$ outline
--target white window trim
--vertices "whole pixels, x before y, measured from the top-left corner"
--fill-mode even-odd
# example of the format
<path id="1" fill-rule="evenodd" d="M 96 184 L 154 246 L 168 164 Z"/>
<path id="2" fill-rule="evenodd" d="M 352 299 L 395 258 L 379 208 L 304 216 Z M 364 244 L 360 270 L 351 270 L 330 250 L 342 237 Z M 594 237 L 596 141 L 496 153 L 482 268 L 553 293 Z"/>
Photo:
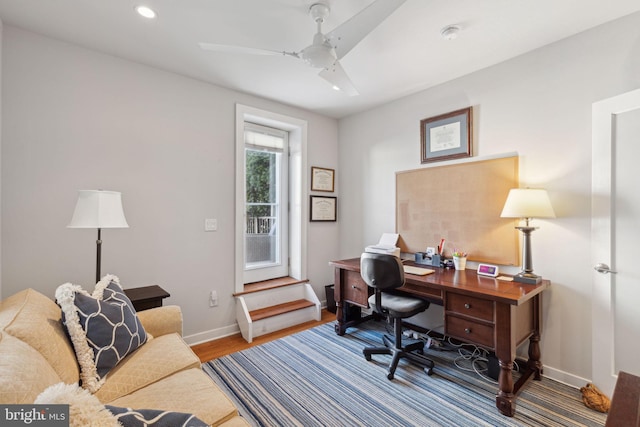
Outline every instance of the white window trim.
<path id="1" fill-rule="evenodd" d="M 307 194 L 307 121 L 240 104 L 236 104 L 236 159 L 235 252 L 235 292 L 242 292 L 244 288 L 243 272 L 244 268 L 244 254 L 243 250 L 244 240 L 244 179 L 238 179 L 238 171 L 244 172 L 244 123 L 247 121 L 289 131 L 289 180 L 290 184 L 289 193 L 289 256 L 290 260 L 289 275 L 298 280 L 306 279 L 307 271 L 307 236 L 306 219 L 308 215 Z"/>

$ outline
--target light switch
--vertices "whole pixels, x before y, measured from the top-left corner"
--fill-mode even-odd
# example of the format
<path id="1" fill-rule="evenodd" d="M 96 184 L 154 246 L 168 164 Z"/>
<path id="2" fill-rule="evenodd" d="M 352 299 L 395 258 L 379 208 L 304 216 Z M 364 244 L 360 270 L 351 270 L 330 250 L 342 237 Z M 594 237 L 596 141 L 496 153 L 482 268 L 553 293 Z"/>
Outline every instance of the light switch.
<path id="1" fill-rule="evenodd" d="M 205 231 L 217 231 L 217 219 L 212 218 L 209 218 L 205 219 Z"/>

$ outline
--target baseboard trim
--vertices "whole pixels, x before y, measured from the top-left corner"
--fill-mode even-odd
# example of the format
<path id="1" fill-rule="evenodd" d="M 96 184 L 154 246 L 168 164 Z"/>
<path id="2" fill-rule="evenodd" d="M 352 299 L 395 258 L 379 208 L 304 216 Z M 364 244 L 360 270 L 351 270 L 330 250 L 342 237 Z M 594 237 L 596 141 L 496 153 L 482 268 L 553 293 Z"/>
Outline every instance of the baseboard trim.
<path id="1" fill-rule="evenodd" d="M 224 327 L 210 330 L 190 335 L 183 336 L 184 341 L 190 346 L 222 338 L 241 333 L 237 323 L 232 324 Z"/>
<path id="2" fill-rule="evenodd" d="M 584 386 L 592 380 L 586 379 L 581 377 L 543 364 L 543 366 L 544 376 L 567 385 L 574 387 L 578 389 Z"/>
<path id="3" fill-rule="evenodd" d="M 232 324 L 224 327 L 201 332 L 191 335 L 183 336 L 184 341 L 191 346 L 222 338 L 241 333 L 241 332 L 237 323 Z M 326 309 L 326 301 L 324 301 L 321 306 L 322 309 Z"/>

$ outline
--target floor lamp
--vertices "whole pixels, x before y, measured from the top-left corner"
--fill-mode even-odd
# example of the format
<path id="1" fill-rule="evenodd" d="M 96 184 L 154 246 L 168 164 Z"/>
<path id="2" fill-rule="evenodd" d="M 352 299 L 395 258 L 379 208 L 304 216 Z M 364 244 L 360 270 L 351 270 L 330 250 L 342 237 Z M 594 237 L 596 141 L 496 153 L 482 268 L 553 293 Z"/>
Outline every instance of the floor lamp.
<path id="1" fill-rule="evenodd" d="M 527 189 L 511 189 L 504 206 L 501 217 L 506 218 L 519 218 L 525 220 L 525 225 L 514 227 L 523 233 L 522 267 L 522 271 L 514 276 L 514 281 L 522 283 L 535 284 L 541 282 L 541 277 L 533 273 L 530 234 L 539 227 L 530 226 L 530 221 L 534 218 L 556 218 L 546 190 L 542 189 Z"/>
<path id="2" fill-rule="evenodd" d="M 96 266 L 96 283 L 101 279 L 101 229 L 106 228 L 127 228 L 129 227 L 124 215 L 120 192 L 99 190 L 80 190 L 76 206 L 70 223 L 67 228 L 93 228 L 97 229 L 98 235 L 96 242 L 97 247 Z"/>

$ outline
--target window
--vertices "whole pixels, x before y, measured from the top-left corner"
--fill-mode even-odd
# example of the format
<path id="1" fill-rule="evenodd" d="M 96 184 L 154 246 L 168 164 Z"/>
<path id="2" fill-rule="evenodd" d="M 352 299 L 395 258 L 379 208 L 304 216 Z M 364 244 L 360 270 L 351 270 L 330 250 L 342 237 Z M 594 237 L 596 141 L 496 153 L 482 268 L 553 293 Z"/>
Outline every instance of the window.
<path id="1" fill-rule="evenodd" d="M 288 133 L 282 130 L 245 122 L 244 135 L 245 208 L 244 259 L 245 283 L 253 282 L 288 275 L 288 217 L 287 213 L 288 199 Z"/>
<path id="2" fill-rule="evenodd" d="M 289 276 L 295 279 L 302 280 L 307 278 L 307 244 L 308 192 L 308 170 L 306 157 L 307 135 L 308 123 L 304 120 L 236 103 L 235 134 L 236 160 L 235 201 L 235 292 L 243 292 L 244 284 L 269 279 L 268 275 L 259 276 L 266 272 L 271 278 Z M 247 145 L 245 141 L 245 126 L 253 130 L 253 125 L 258 125 L 258 129 L 272 128 L 266 132 L 260 131 L 256 132 L 256 136 L 264 141 L 286 135 L 287 141 L 282 144 L 282 153 L 279 157 L 277 147 L 265 142 L 248 144 L 251 148 L 262 153 L 269 159 L 262 159 L 264 163 L 278 167 L 276 158 L 280 157 L 279 168 L 287 174 L 288 178 L 281 178 L 280 185 L 274 186 L 281 191 L 285 187 L 288 198 L 288 205 L 280 199 L 277 203 L 287 218 L 283 223 L 275 225 L 275 233 L 279 230 L 287 233 L 279 235 L 280 244 L 285 244 L 288 249 L 288 258 L 280 251 L 271 252 L 267 264 L 271 264 L 271 253 L 280 255 L 280 265 L 269 267 L 246 264 L 247 242 L 245 237 L 247 229 L 247 217 L 245 164 Z M 260 199 L 254 198 L 251 203 L 264 204 L 263 209 L 272 208 L 272 199 L 265 196 Z M 270 223 L 263 222 L 263 227 L 271 229 Z M 275 268 L 283 269 L 276 272 Z"/>

